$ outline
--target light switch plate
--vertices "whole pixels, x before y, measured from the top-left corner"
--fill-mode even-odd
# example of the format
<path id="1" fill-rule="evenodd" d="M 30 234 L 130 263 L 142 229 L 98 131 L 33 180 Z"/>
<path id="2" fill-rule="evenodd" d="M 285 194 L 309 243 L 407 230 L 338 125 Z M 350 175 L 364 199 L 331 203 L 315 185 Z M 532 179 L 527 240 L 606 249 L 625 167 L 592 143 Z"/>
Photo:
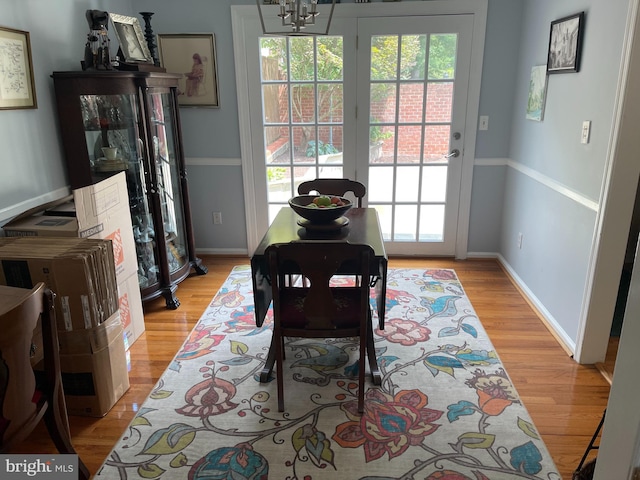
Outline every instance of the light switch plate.
<path id="1" fill-rule="evenodd" d="M 590 135 L 591 121 L 586 120 L 588 121 L 583 121 L 582 127 L 581 138 L 581 143 L 584 144 L 588 144 L 590 139 Z"/>

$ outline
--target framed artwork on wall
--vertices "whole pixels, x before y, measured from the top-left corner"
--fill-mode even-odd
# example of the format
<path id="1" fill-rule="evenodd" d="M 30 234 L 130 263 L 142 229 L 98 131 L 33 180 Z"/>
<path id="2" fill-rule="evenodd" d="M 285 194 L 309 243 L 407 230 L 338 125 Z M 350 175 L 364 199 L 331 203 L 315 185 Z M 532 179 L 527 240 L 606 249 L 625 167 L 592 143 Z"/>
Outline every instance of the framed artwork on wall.
<path id="1" fill-rule="evenodd" d="M 158 34 L 161 65 L 165 68 L 167 72 L 181 74 L 183 78 L 179 81 L 178 94 L 178 101 L 180 106 L 189 107 L 219 107 L 219 101 L 216 54 L 215 49 L 215 38 L 213 34 Z"/>
<path id="2" fill-rule="evenodd" d="M 111 13 L 109 15 L 112 22 L 117 39 L 124 58 L 120 59 L 125 62 L 130 63 L 153 63 L 153 59 L 150 52 L 139 22 L 137 18 Z"/>
<path id="3" fill-rule="evenodd" d="M 579 71 L 584 23 L 584 12 L 579 13 L 556 20 L 551 23 L 547 64 L 547 71 L 549 74 L 560 73 L 574 73 Z"/>
<path id="4" fill-rule="evenodd" d="M 0 109 L 32 109 L 37 108 L 36 92 L 33 77 L 33 71 L 29 32 L 3 27 L 0 27 Z"/>
<path id="5" fill-rule="evenodd" d="M 546 97 L 547 79 L 546 65 L 541 65 L 532 67 L 531 74 L 527 107 L 526 114 L 526 118 L 530 120 L 539 121 L 543 120 Z"/>

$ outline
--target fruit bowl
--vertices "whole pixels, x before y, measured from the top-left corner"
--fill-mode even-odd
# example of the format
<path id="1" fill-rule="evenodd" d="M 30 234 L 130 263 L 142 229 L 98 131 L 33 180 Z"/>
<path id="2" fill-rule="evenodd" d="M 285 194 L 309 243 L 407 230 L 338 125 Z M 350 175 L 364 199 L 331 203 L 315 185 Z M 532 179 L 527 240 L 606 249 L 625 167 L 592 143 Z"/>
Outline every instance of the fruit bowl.
<path id="1" fill-rule="evenodd" d="M 343 204 L 342 206 L 332 206 L 320 207 L 322 206 L 311 207 L 308 205 L 312 204 L 314 199 L 322 196 L 318 195 L 300 195 L 290 199 L 289 204 L 294 211 L 300 216 L 312 223 L 317 224 L 327 224 L 336 220 L 342 216 L 352 207 L 352 203 L 347 199 L 342 197 L 338 197 Z"/>

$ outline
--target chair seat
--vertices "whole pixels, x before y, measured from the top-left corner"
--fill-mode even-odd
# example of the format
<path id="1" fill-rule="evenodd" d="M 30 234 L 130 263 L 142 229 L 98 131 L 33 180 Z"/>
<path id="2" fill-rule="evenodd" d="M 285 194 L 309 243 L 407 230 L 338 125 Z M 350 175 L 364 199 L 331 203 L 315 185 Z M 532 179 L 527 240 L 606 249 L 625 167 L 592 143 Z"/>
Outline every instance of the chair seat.
<path id="1" fill-rule="evenodd" d="M 337 288 L 330 288 L 336 308 L 334 313 L 332 323 L 335 329 L 357 329 L 360 325 L 360 319 L 359 314 L 361 289 L 358 287 L 341 287 Z M 308 320 L 304 312 L 304 302 L 307 297 L 310 290 L 309 288 L 286 288 L 282 290 L 281 299 L 281 323 L 282 327 L 287 329 L 296 328 L 305 329 L 308 335 L 313 329 L 307 326 Z M 329 325 L 324 327 L 326 337 L 326 330 L 333 328 Z"/>

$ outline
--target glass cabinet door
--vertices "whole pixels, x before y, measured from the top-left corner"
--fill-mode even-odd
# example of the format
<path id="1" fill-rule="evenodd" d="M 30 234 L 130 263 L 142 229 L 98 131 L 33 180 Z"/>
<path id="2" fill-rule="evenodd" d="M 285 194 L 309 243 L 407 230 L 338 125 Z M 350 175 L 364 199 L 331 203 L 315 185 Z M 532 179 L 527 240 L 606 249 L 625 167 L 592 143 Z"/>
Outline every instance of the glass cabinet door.
<path id="1" fill-rule="evenodd" d="M 158 196 L 159 194 L 169 270 L 171 274 L 185 266 L 188 262 L 188 254 L 186 244 L 186 236 L 180 174 L 178 163 L 177 141 L 175 137 L 176 127 L 173 123 L 175 116 L 171 114 L 172 99 L 169 93 L 152 93 L 148 96 L 150 112 L 150 124 L 153 143 L 150 148 L 152 161 L 155 168 Z"/>
<path id="2" fill-rule="evenodd" d="M 160 274 L 155 246 L 156 234 L 146 189 L 144 166 L 144 145 L 142 140 L 144 131 L 140 123 L 141 119 L 136 96 L 127 94 L 117 95 L 80 95 L 86 144 L 93 184 L 122 171 L 126 173 L 127 185 L 138 264 L 138 278 L 141 289 L 159 282 Z"/>

